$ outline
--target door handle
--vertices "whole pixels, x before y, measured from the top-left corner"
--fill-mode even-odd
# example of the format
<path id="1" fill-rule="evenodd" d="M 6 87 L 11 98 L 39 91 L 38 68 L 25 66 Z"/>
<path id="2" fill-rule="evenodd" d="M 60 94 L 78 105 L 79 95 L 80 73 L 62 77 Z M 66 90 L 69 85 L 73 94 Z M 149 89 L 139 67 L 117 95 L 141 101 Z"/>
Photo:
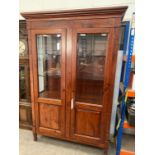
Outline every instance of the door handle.
<path id="1" fill-rule="evenodd" d="M 71 101 L 71 111 L 74 107 L 74 98 L 72 98 Z"/>

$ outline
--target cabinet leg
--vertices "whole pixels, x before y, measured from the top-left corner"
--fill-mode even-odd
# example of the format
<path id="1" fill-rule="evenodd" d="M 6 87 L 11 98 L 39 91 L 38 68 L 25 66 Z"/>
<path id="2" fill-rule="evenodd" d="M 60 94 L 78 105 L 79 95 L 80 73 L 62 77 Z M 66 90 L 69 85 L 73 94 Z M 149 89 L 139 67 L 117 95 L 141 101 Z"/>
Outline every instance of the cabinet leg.
<path id="1" fill-rule="evenodd" d="M 34 141 L 37 141 L 37 133 L 33 133 L 33 137 Z"/>

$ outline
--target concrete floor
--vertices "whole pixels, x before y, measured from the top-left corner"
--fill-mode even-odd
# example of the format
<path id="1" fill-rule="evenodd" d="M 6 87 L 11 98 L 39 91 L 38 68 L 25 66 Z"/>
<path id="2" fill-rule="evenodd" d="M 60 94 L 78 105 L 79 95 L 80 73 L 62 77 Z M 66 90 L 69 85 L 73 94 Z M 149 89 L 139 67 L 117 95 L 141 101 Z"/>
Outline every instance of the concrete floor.
<path id="1" fill-rule="evenodd" d="M 22 155 L 103 155 L 103 150 L 101 149 L 95 148 L 90 146 L 77 144 L 75 143 L 68 142 L 55 139 L 43 136 L 39 136 L 38 134 L 38 140 L 37 142 L 33 141 L 32 131 L 28 130 L 20 129 L 19 132 L 19 142 L 20 140 L 19 149 L 19 154 Z M 125 138 L 122 143 L 123 144 L 123 148 L 131 150 L 134 150 L 134 137 L 130 136 L 125 137 Z M 109 154 L 107 155 L 115 155 L 115 152 L 113 148 L 112 144 L 110 145 Z"/>

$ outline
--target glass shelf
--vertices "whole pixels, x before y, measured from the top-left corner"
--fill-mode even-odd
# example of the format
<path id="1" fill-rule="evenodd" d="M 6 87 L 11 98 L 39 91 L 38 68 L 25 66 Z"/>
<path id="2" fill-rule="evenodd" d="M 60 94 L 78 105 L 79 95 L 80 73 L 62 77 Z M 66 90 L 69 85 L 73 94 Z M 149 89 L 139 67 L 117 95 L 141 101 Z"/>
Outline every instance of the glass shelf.
<path id="1" fill-rule="evenodd" d="M 61 77 L 61 71 L 58 69 L 53 68 L 49 70 L 44 72 L 43 75 L 38 74 L 40 75 L 38 76 L 42 76 L 46 77 L 47 75 L 50 76 L 57 77 Z"/>

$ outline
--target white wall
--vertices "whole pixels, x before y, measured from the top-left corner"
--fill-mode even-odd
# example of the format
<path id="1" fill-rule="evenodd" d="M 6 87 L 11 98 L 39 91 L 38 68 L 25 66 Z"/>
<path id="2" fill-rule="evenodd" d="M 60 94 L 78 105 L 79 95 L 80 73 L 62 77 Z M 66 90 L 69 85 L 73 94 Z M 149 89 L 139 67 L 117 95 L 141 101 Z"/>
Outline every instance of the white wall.
<path id="1" fill-rule="evenodd" d="M 24 12 L 41 11 L 45 11 L 62 10 L 74 9 L 89 8 L 105 7 L 120 6 L 127 6 L 129 7 L 125 15 L 124 20 L 130 20 L 132 15 L 132 12 L 134 12 L 134 0 L 20 0 L 20 12 Z M 19 19 L 23 19 L 23 17 L 19 16 Z"/>

